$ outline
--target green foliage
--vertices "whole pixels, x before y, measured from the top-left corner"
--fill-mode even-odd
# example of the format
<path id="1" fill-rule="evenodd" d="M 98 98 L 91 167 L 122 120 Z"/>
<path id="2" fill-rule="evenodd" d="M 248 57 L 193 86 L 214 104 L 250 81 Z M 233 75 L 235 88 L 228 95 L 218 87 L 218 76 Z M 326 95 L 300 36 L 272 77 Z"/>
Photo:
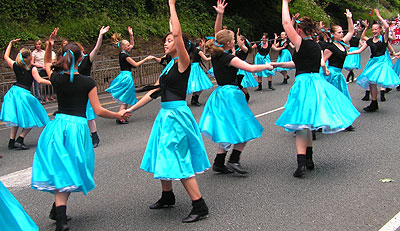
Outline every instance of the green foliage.
<path id="1" fill-rule="evenodd" d="M 322 7 L 316 4 L 314 1 L 310 0 L 296 0 L 293 4 L 292 8 L 291 9 L 291 13 L 300 13 L 301 16 L 312 16 L 313 20 L 318 21 L 324 21 L 325 24 L 329 24 L 331 21 L 330 16 L 326 14 Z"/>

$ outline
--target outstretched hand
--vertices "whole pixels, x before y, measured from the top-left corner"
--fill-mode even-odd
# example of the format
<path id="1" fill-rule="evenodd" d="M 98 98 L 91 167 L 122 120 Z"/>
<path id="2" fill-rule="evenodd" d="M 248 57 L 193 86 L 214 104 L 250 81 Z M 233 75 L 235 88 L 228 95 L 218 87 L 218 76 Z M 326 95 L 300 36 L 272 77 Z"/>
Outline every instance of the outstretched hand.
<path id="1" fill-rule="evenodd" d="M 175 5 L 175 2 L 177 1 L 173 0 L 169 0 L 169 5 Z"/>
<path id="2" fill-rule="evenodd" d="M 102 26 L 99 33 L 101 35 L 103 35 L 108 32 L 110 27 L 109 26 L 103 27 L 105 26 Z"/>
<path id="3" fill-rule="evenodd" d="M 122 111 L 121 109 L 118 113 L 119 115 L 119 119 L 124 121 L 128 119 L 131 115 L 131 113 L 124 109 Z"/>
<path id="4" fill-rule="evenodd" d="M 50 45 L 51 45 L 53 46 L 58 32 L 59 28 L 55 28 L 49 37 L 48 41 Z"/>
<path id="5" fill-rule="evenodd" d="M 133 33 L 133 31 L 131 27 L 129 25 L 128 27 L 128 31 L 131 36 Z"/>
<path id="6" fill-rule="evenodd" d="M 379 17 L 381 16 L 379 11 L 376 7 L 376 9 L 374 9 L 376 16 Z"/>
<path id="7" fill-rule="evenodd" d="M 17 42 L 21 40 L 21 38 L 16 38 L 18 39 L 14 39 L 9 42 L 12 43 L 12 44 Z"/>
<path id="8" fill-rule="evenodd" d="M 224 2 L 226 1 L 224 0 L 217 0 L 217 6 L 213 6 L 215 10 L 216 10 L 218 14 L 224 14 L 225 7 L 229 4 Z"/>

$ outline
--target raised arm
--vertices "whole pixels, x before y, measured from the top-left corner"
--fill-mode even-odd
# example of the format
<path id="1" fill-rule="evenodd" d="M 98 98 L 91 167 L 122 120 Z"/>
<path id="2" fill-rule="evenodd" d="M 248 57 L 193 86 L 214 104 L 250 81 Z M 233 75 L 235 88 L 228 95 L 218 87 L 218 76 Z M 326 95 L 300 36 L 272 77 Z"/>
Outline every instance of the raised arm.
<path id="1" fill-rule="evenodd" d="M 346 9 L 346 13 L 345 14 L 347 19 L 348 25 L 348 33 L 344 36 L 343 41 L 346 43 L 348 43 L 351 39 L 354 33 L 354 27 L 352 18 L 352 14 L 349 9 Z"/>
<path id="2" fill-rule="evenodd" d="M 54 45 L 54 42 L 58 32 L 59 28 L 55 28 L 51 34 L 49 38 L 48 43 L 45 49 L 44 62 L 44 64 L 47 75 L 50 79 L 51 78 L 52 70 L 51 71 L 52 59 L 52 49 Z"/>
<path id="3" fill-rule="evenodd" d="M 179 57 L 178 62 L 178 69 L 181 73 L 185 71 L 190 64 L 190 58 L 188 53 L 186 50 L 182 35 L 181 27 L 176 11 L 175 4 L 175 0 L 169 0 L 169 5 L 171 17 L 172 30 L 172 34 L 174 38 L 174 45 L 177 51 Z"/>
<path id="4" fill-rule="evenodd" d="M 8 45 L 5 52 L 4 57 L 5 60 L 10 68 L 12 68 L 15 61 L 10 58 L 11 49 L 13 44 L 21 39 L 13 39 L 15 40 L 11 40 Z"/>
<path id="5" fill-rule="evenodd" d="M 228 4 L 229 3 L 225 3 L 225 0 L 217 0 L 217 6 L 213 6 L 216 11 L 217 11 L 217 16 L 214 29 L 215 34 L 219 32 L 222 28 L 223 16 L 225 8 Z"/>
<path id="6" fill-rule="evenodd" d="M 362 22 L 365 27 L 362 33 L 360 38 L 365 41 L 367 41 L 369 39 L 366 35 L 367 29 L 368 31 L 369 23 L 367 20 L 363 20 Z"/>
<path id="7" fill-rule="evenodd" d="M 106 27 L 102 26 L 99 33 L 98 39 L 96 45 L 92 51 L 91 52 L 89 56 L 90 60 L 90 62 L 94 62 L 93 61 L 99 50 L 101 46 L 103 38 L 103 35 L 109 31 L 109 26 Z"/>
<path id="8" fill-rule="evenodd" d="M 380 14 L 378 9 L 375 9 L 375 12 L 377 17 L 380 21 L 384 29 L 384 39 L 385 43 L 388 42 L 389 32 L 389 27 L 388 23 L 384 20 Z"/>
<path id="9" fill-rule="evenodd" d="M 288 3 L 289 5 L 290 0 L 282 0 L 282 23 L 283 27 L 289 38 L 291 42 L 295 45 L 296 49 L 299 49 L 302 41 L 302 39 L 300 35 L 298 35 L 293 25 L 292 24 L 290 16 L 289 8 Z"/>
<path id="10" fill-rule="evenodd" d="M 133 31 L 131 27 L 129 25 L 128 30 L 130 37 L 130 46 L 133 48 L 135 44 L 134 45 Z"/>

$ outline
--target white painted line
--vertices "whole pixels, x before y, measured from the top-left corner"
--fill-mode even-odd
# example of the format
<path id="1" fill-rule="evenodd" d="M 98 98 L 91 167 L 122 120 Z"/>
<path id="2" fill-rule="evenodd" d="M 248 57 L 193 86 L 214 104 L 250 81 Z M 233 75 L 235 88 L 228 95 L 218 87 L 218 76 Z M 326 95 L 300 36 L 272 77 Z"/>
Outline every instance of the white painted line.
<path id="1" fill-rule="evenodd" d="M 0 180 L 6 187 L 11 188 L 21 188 L 27 186 L 28 186 L 31 184 L 32 172 L 32 167 L 19 171 L 0 177 Z"/>
<path id="2" fill-rule="evenodd" d="M 381 231 L 395 231 L 400 228 L 400 212 L 396 215 L 380 229 L 378 230 Z"/>
<path id="3" fill-rule="evenodd" d="M 284 109 L 283 105 L 282 107 L 276 109 L 263 113 L 259 114 L 255 116 L 256 118 L 260 117 L 273 113 L 277 111 L 279 111 L 283 109 Z"/>

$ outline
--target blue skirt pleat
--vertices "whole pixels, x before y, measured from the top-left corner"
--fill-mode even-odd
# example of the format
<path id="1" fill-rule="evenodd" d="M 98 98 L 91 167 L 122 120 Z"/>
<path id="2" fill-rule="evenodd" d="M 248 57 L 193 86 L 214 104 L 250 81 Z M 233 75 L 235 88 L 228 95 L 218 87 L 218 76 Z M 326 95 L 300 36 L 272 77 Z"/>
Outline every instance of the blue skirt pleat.
<path id="1" fill-rule="evenodd" d="M 297 76 L 288 96 L 284 111 L 276 122 L 276 125 L 283 127 L 289 132 L 306 129 L 315 130 L 322 129 L 322 133 L 333 133 L 341 131 L 350 126 L 360 114 L 352 104 L 348 98 L 334 86 L 326 81 L 319 73 L 305 73 Z"/>
<path id="2" fill-rule="evenodd" d="M 90 101 L 88 101 L 86 109 L 86 116 L 87 120 L 93 120 L 97 118 L 97 116 L 94 111 L 90 103 Z"/>
<path id="3" fill-rule="evenodd" d="M 202 68 L 201 69 L 200 63 L 196 62 L 191 64 L 191 71 L 189 76 L 187 90 L 187 94 L 190 94 L 194 92 L 198 92 L 209 89 L 213 87 L 213 85 L 211 81 Z"/>
<path id="4" fill-rule="evenodd" d="M 32 170 L 32 188 L 41 191 L 46 191 L 51 192 L 55 190 L 62 192 L 82 192 L 86 195 L 87 193 L 95 188 L 94 178 L 94 165 L 95 163 L 93 146 L 86 118 L 62 114 L 57 114 L 54 120 L 47 125 L 40 136 L 33 161 Z"/>
<path id="5" fill-rule="evenodd" d="M 121 71 L 119 75 L 112 81 L 109 87 L 104 91 L 111 93 L 111 94 L 115 100 L 116 99 L 121 102 L 130 105 L 135 105 L 137 101 L 136 96 L 135 87 L 132 74 L 131 71 Z"/>
<path id="6" fill-rule="evenodd" d="M 237 86 L 229 85 L 219 86 L 210 96 L 205 106 L 199 122 L 199 128 L 204 135 L 216 143 L 225 143 L 234 144 L 243 143 L 262 136 L 264 130 L 250 109 L 243 93 Z"/>
<path id="7" fill-rule="evenodd" d="M 0 181 L 0 230 L 9 231 L 35 231 L 39 230 L 38 226 L 35 223 L 25 211 L 21 205 L 16 199 Z"/>
<path id="8" fill-rule="evenodd" d="M 254 61 L 256 65 L 262 65 L 267 63 L 271 63 L 270 55 L 263 56 L 259 53 L 257 53 L 255 57 Z M 265 77 L 274 76 L 275 75 L 273 71 L 268 70 L 264 70 L 264 71 L 256 73 L 254 74 L 257 76 L 261 77 Z"/>
<path id="9" fill-rule="evenodd" d="M 400 85 L 400 78 L 392 68 L 392 65 L 388 61 L 386 55 L 375 57 L 370 58 L 363 71 L 357 79 L 357 84 L 365 89 L 369 89 L 369 84 L 375 84 L 380 85 L 387 88 L 392 88 Z"/>
<path id="10" fill-rule="evenodd" d="M 37 99 L 27 90 L 23 88 L 16 86 L 12 86 L 8 91 L 4 97 L 4 100 L 1 108 L 0 115 L 0 120 L 6 123 L 8 127 L 14 126 L 24 128 L 43 127 L 50 121 L 46 111 Z"/>
<path id="11" fill-rule="evenodd" d="M 340 91 L 351 101 L 351 98 L 349 92 L 347 83 L 345 78 L 343 74 L 342 73 L 342 69 L 336 67 L 330 66 L 328 66 L 329 74 L 330 75 L 326 76 L 325 73 L 319 73 L 324 76 L 321 76 L 324 78 L 330 83 L 334 86 Z"/>
<path id="12" fill-rule="evenodd" d="M 292 61 L 292 56 L 289 50 L 287 49 L 283 49 L 277 60 L 278 63 L 283 62 L 288 62 Z M 293 69 L 286 68 L 282 68 L 278 67 L 279 68 L 275 68 L 274 71 L 277 72 L 293 70 Z"/>
<path id="13" fill-rule="evenodd" d="M 350 55 L 347 55 L 344 63 L 343 68 L 349 71 L 352 70 L 359 69 L 363 68 L 361 66 L 361 54 L 354 54 Z M 358 47 L 350 47 L 349 50 L 349 52 L 352 52 L 359 49 Z"/>
<path id="14" fill-rule="evenodd" d="M 150 173 L 153 173 L 155 179 L 170 180 L 176 180 L 188 178 L 203 172 L 208 169 L 210 165 L 199 129 L 192 113 L 184 101 L 173 101 L 169 102 L 161 102 L 161 108 L 154 122 L 153 126 L 140 168 Z"/>
<path id="15" fill-rule="evenodd" d="M 239 69 L 237 73 L 237 75 L 242 75 L 244 76 L 241 82 L 242 87 L 245 88 L 252 87 L 256 87 L 258 86 L 258 82 L 257 81 L 254 77 L 252 73 Z"/>
<path id="16" fill-rule="evenodd" d="M 399 61 L 400 59 L 398 59 L 394 65 L 392 66 L 394 67 L 392 67 L 395 72 L 399 77 L 400 75 L 400 62 Z"/>

